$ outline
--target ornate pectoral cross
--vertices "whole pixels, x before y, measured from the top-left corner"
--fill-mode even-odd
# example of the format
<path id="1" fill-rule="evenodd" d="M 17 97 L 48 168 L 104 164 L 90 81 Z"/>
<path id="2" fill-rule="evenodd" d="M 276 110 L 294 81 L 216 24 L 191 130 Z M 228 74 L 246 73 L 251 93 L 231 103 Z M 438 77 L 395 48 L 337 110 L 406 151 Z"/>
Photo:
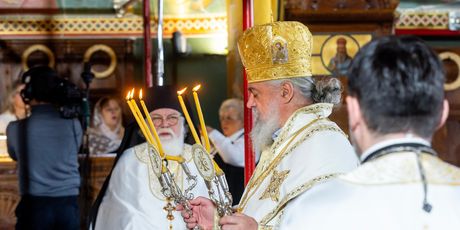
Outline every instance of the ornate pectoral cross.
<path id="1" fill-rule="evenodd" d="M 269 198 L 273 201 L 278 202 L 279 200 L 280 191 L 281 185 L 287 177 L 290 171 L 291 170 L 287 170 L 279 172 L 276 170 L 274 170 L 268 186 L 260 198 L 260 201 L 264 199 Z"/>
<path id="2" fill-rule="evenodd" d="M 171 202 L 171 198 L 166 198 L 167 203 L 163 208 L 167 213 L 166 218 L 170 221 L 174 220 L 173 210 L 174 211 L 176 210 L 176 208 Z M 172 229 L 172 223 L 170 223 L 170 229 Z"/>

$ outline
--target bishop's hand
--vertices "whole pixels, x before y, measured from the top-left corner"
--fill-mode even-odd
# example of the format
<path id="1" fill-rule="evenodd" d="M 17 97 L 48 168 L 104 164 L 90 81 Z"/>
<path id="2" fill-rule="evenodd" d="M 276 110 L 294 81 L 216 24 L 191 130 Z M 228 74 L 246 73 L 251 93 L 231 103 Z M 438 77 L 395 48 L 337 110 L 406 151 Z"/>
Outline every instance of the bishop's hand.
<path id="1" fill-rule="evenodd" d="M 181 214 L 186 224 L 187 228 L 192 229 L 197 226 L 204 230 L 212 230 L 214 222 L 214 214 L 216 211 L 214 204 L 211 200 L 203 197 L 198 197 L 190 201 L 190 205 L 192 210 L 193 216 L 190 216 L 188 212 L 180 205 L 178 205 L 176 210 L 181 212 Z"/>
<path id="2" fill-rule="evenodd" d="M 235 213 L 231 216 L 225 216 L 220 219 L 219 223 L 222 227 L 222 230 L 256 230 L 258 229 L 258 225 L 257 221 L 253 218 L 249 216 L 239 213 Z"/>

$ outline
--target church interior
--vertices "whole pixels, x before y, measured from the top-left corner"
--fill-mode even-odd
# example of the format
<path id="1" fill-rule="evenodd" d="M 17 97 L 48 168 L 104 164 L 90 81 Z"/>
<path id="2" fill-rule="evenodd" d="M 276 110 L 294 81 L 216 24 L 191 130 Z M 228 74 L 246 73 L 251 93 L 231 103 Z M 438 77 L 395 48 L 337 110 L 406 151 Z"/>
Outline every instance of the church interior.
<path id="1" fill-rule="evenodd" d="M 435 50 L 444 64 L 446 76 L 444 87 L 450 110 L 446 124 L 438 130 L 433 139 L 433 146 L 442 160 L 460 167 L 460 45 L 460 0 L 250 0 L 246 1 L 226 0 L 165 0 L 161 10 L 155 0 L 0 0 L 0 108 L 6 108 L 9 91 L 25 71 L 34 66 L 43 65 L 51 67 L 82 90 L 86 90 L 92 112 L 99 99 L 109 96 L 124 102 L 125 97 L 132 88 L 145 89 L 150 85 L 174 85 L 179 88 L 192 87 L 201 83 L 200 98 L 203 112 L 208 126 L 219 127 L 219 105 L 227 98 L 244 98 L 244 77 L 242 64 L 238 54 L 237 41 L 246 27 L 247 14 L 252 15 L 249 26 L 278 21 L 298 21 L 308 26 L 313 35 L 312 70 L 314 78 L 337 77 L 345 87 L 347 82 L 346 69 L 360 48 L 373 39 L 386 35 L 413 35 L 422 39 Z M 9 157 L 6 144 L 7 136 L 0 129 L 0 229 L 14 229 L 16 221 L 15 209 L 20 200 L 16 162 Z M 115 160 L 115 154 L 85 154 L 83 149 L 79 155 L 82 184 L 80 195 L 81 218 L 84 222 L 88 212 Z M 334 109 L 332 118 L 344 131 L 348 130 L 346 107 L 343 102 Z M 134 120 L 127 104 L 121 103 L 121 119 L 124 127 Z M 159 62 L 159 45 L 164 51 L 164 64 Z M 253 10 L 248 13 L 244 4 L 251 1 Z M 95 77 L 88 84 L 84 78 L 89 74 Z M 161 65 L 165 71 L 162 76 L 156 74 Z M 158 33 L 159 23 L 163 31 Z M 162 12 L 160 24 L 158 13 Z M 342 94 L 347 95 L 346 86 Z"/>

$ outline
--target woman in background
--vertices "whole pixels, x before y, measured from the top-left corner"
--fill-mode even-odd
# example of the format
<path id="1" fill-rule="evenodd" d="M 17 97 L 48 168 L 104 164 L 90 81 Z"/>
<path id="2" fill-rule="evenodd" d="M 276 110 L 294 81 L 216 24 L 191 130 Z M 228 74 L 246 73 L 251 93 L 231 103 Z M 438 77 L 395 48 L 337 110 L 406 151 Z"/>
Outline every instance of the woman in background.
<path id="1" fill-rule="evenodd" d="M 3 105 L 0 111 L 1 112 L 0 117 L 0 134 L 5 134 L 7 125 L 12 121 L 20 119 L 24 119 L 26 116 L 26 108 L 25 104 L 22 99 L 20 93 L 23 88 L 24 88 L 24 84 L 22 84 L 19 79 L 12 84 L 11 88 L 7 89 L 8 91 L 6 99 L 2 104 Z"/>
<path id="2" fill-rule="evenodd" d="M 121 105 L 118 99 L 114 97 L 103 97 L 96 103 L 93 115 L 92 126 L 88 130 L 88 134 L 89 146 L 90 154 L 97 154 L 114 153 L 118 148 L 120 144 L 123 137 L 124 132 L 124 128 L 122 124 L 122 110 Z"/>

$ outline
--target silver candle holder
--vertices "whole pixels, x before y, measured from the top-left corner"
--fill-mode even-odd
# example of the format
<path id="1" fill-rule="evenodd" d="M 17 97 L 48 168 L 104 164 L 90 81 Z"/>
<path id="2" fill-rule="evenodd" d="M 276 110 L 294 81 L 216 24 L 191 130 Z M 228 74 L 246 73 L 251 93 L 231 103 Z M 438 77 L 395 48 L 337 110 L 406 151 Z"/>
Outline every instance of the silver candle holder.
<path id="1" fill-rule="evenodd" d="M 200 174 L 204 178 L 208 191 L 209 197 L 216 205 L 218 214 L 221 218 L 225 215 L 233 215 L 232 206 L 233 199 L 229 189 L 227 181 L 223 172 L 216 172 L 214 166 L 215 162 L 211 158 L 208 152 L 199 144 L 195 144 L 192 148 L 192 153 L 194 162 Z"/>

